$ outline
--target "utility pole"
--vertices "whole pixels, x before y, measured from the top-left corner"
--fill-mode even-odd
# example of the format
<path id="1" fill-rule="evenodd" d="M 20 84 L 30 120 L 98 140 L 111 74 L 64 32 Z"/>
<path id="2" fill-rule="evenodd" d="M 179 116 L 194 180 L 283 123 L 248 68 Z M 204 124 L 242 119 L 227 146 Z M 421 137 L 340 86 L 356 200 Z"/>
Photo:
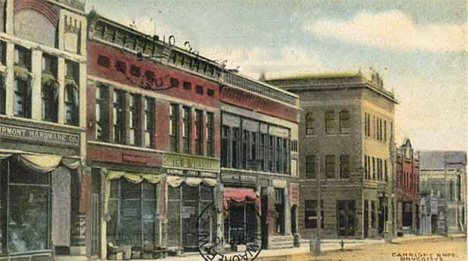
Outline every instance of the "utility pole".
<path id="1" fill-rule="evenodd" d="M 447 194 L 448 196 L 447 183 L 447 156 L 445 150 L 444 153 L 444 176 L 445 194 L 445 202 L 444 206 L 445 205 L 444 209 L 445 209 L 444 221 L 445 229 L 445 236 L 448 237 L 448 212 L 449 214 L 448 207 L 448 201 Z"/>
<path id="2" fill-rule="evenodd" d="M 317 206 L 318 213 L 317 214 L 318 217 L 317 222 L 317 229 L 316 248 L 316 254 L 319 255 L 321 251 L 321 225 L 322 221 L 321 208 L 321 201 L 322 203 L 321 196 L 321 165 L 320 157 L 318 157 L 318 162 L 317 166 L 318 170 L 317 177 L 318 197 Z"/>
<path id="3" fill-rule="evenodd" d="M 316 238 L 315 243 L 312 237 L 310 237 L 309 243 L 310 251 L 315 253 L 316 255 L 320 255 L 320 246 L 321 224 L 321 217 L 322 219 L 321 210 L 321 175 L 320 168 L 321 164 L 319 155 L 318 157 L 317 155 L 316 162 L 316 184 L 318 193 L 317 202 L 317 223 L 316 221 L 317 227 Z"/>

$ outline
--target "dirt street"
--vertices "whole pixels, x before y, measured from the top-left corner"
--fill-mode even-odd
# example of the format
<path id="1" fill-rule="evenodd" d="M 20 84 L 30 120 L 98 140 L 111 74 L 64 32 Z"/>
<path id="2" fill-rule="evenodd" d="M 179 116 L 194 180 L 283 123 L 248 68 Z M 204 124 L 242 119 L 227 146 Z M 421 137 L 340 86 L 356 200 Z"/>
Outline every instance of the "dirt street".
<path id="1" fill-rule="evenodd" d="M 467 261 L 467 245 L 464 238 L 456 238 L 452 240 L 451 238 L 443 238 L 441 239 L 426 241 L 415 241 L 387 244 L 380 244 L 357 246 L 353 248 L 346 249 L 346 245 L 344 251 L 339 250 L 325 253 L 323 255 L 310 259 L 316 261 L 343 261 L 347 260 L 360 261 L 442 261 Z"/>

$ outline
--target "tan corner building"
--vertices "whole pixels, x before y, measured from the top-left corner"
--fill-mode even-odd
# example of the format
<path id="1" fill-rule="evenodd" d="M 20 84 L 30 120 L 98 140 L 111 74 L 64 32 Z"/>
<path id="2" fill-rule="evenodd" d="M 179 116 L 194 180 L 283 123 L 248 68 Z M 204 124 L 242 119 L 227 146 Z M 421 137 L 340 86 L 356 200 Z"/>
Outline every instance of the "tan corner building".
<path id="1" fill-rule="evenodd" d="M 383 82 L 376 72 L 367 77 L 360 72 L 326 75 L 316 75 L 269 80 L 267 82 L 299 95 L 302 110 L 300 118 L 299 139 L 300 160 L 299 164 L 301 187 L 300 193 L 301 197 L 298 211 L 299 231 L 302 237 L 309 238 L 316 236 L 319 210 L 322 214 L 320 236 L 326 238 L 369 238 L 383 236 L 387 230 L 391 231 L 393 217 L 391 201 L 392 175 L 394 167 L 394 108 L 397 103 L 393 94 L 383 88 Z M 322 176 L 320 184 L 321 190 L 321 204 L 318 206 L 318 187 L 316 176 Z"/>

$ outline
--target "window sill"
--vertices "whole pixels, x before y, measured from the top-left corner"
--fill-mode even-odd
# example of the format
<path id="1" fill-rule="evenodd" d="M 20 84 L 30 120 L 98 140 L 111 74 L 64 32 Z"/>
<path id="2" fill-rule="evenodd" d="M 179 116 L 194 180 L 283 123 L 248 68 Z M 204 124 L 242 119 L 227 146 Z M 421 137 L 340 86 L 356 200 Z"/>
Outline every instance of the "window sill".
<path id="1" fill-rule="evenodd" d="M 284 177 L 298 177 L 287 173 L 282 174 L 282 173 L 269 172 L 252 170 L 243 169 L 233 168 L 221 167 L 221 171 L 235 171 L 247 173 L 254 173 L 268 175 Z"/>
<path id="2" fill-rule="evenodd" d="M 307 137 L 305 138 L 314 137 L 318 137 L 318 135 L 316 134 L 310 134 L 305 136 Z"/>
<path id="3" fill-rule="evenodd" d="M 162 151 L 154 149 L 133 146 L 120 144 L 108 142 L 98 141 L 92 141 L 88 140 L 87 143 L 90 144 L 104 146 L 112 147 L 117 148 L 134 150 L 141 151 L 157 153 L 164 153 L 164 151 Z"/>
<path id="4" fill-rule="evenodd" d="M 37 120 L 29 118 L 20 117 L 18 116 L 14 116 L 0 115 L 0 119 L 6 119 L 18 121 L 22 121 L 28 123 L 32 123 L 36 124 L 47 125 L 51 127 L 54 127 L 67 128 L 71 130 L 84 131 L 85 131 L 85 128 L 77 127 L 79 126 L 70 125 L 63 123 L 64 124 L 51 122 L 49 121 Z"/>

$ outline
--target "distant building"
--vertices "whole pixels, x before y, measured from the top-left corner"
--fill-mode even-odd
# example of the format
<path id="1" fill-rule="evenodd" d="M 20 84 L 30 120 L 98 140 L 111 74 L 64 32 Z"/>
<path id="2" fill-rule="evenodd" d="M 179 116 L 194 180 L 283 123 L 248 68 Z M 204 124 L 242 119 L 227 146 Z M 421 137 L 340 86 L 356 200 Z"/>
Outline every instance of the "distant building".
<path id="1" fill-rule="evenodd" d="M 446 226 L 449 233 L 462 232 L 466 232 L 466 218 L 465 214 L 466 208 L 466 152 L 460 151 L 420 151 L 420 178 L 421 202 L 421 234 L 441 234 L 446 233 Z"/>
<path id="2" fill-rule="evenodd" d="M 322 228 L 321 237 L 334 238 L 344 237 L 359 238 L 380 237 L 386 230 L 386 220 L 391 221 L 392 206 L 389 206 L 394 159 L 393 145 L 394 141 L 394 109 L 397 102 L 393 94 L 383 88 L 383 82 L 376 72 L 367 77 L 360 72 L 338 74 L 304 76 L 267 80 L 271 84 L 296 94 L 300 97 L 301 111 L 299 134 L 301 201 L 299 208 L 299 229 L 301 236 L 309 238 L 315 236 L 319 224 Z M 322 197 L 318 200 L 317 178 L 320 174 L 322 179 L 321 183 Z M 322 214 L 322 221 L 317 220 L 319 207 Z"/>
<path id="3" fill-rule="evenodd" d="M 398 148 L 396 156 L 396 169 L 394 195 L 394 199 L 396 202 L 396 207 L 395 211 L 396 217 L 396 227 L 399 234 L 407 233 L 414 234 L 419 232 L 419 206 L 420 202 L 419 181 L 419 162 L 418 153 L 414 151 L 410 140 L 406 139 L 403 145 Z"/>

